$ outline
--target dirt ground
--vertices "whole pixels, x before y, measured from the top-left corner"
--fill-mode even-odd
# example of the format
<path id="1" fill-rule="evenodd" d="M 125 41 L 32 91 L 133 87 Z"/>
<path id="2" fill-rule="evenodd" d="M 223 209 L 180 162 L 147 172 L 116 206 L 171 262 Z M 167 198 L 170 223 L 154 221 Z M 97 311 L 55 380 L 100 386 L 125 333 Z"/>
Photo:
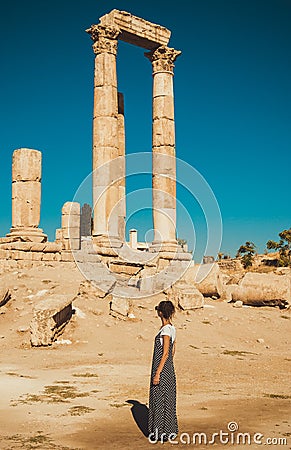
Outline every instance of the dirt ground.
<path id="1" fill-rule="evenodd" d="M 74 300 L 75 314 L 60 339 L 49 348 L 30 348 L 29 327 L 33 305 L 50 293 L 77 293 L 82 276 L 77 269 L 59 269 L 48 267 L 13 272 L 0 275 L 0 284 L 11 287 L 13 298 L 0 310 L 0 344 L 1 348 L 0 377 L 0 449 L 130 449 L 169 448 L 173 445 L 177 448 L 244 448 L 258 449 L 264 446 L 271 449 L 291 449 L 290 396 L 290 310 L 264 307 L 256 308 L 249 307 L 235 308 L 232 304 L 208 299 L 203 309 L 187 312 L 178 311 L 173 322 L 177 329 L 177 352 L 175 356 L 177 383 L 177 405 L 179 433 L 175 443 L 151 444 L 143 433 L 146 423 L 150 369 L 154 337 L 160 326 L 153 304 L 136 301 L 134 312 L 137 319 L 124 321 L 110 316 L 107 301 L 81 297 Z M 195 433 L 206 433 L 207 443 L 184 443 Z M 231 443 L 239 432 L 250 434 L 251 444 Z M 214 443 L 209 442 L 213 433 L 219 432 L 228 432 L 228 443 L 223 444 L 217 436 Z M 261 445 L 253 441 L 254 433 L 262 433 Z"/>

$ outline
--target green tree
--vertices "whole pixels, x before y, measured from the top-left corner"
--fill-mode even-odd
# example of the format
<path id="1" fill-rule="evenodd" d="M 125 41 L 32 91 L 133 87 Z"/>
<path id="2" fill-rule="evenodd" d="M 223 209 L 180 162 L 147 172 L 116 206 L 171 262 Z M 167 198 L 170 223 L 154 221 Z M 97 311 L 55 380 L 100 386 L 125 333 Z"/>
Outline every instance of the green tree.
<path id="1" fill-rule="evenodd" d="M 245 245 L 241 245 L 237 252 L 236 257 L 241 257 L 241 261 L 243 265 L 244 268 L 246 269 L 251 266 L 252 266 L 253 262 L 253 258 L 256 253 L 256 247 L 254 243 L 250 241 L 246 241 Z"/>
<path id="2" fill-rule="evenodd" d="M 266 245 L 268 250 L 273 249 L 279 252 L 280 257 L 278 262 L 280 267 L 281 266 L 285 266 L 286 267 L 291 266 L 291 226 L 290 229 L 282 231 L 279 235 L 280 239 L 279 242 L 273 241 L 274 240 L 269 240 Z"/>

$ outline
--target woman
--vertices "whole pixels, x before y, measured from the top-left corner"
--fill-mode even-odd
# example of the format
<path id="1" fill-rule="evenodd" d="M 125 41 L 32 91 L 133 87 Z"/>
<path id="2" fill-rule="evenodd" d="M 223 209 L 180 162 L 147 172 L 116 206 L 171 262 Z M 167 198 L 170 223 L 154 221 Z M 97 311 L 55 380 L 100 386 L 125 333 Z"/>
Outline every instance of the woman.
<path id="1" fill-rule="evenodd" d="M 176 380 L 173 362 L 173 357 L 175 352 L 176 338 L 176 331 L 171 321 L 175 311 L 175 307 L 171 301 L 162 301 L 155 308 L 162 323 L 159 333 L 155 337 L 151 376 L 149 402 L 149 439 L 153 437 L 157 440 L 165 441 L 169 439 L 173 439 L 178 433 L 178 428 L 176 412 Z"/>

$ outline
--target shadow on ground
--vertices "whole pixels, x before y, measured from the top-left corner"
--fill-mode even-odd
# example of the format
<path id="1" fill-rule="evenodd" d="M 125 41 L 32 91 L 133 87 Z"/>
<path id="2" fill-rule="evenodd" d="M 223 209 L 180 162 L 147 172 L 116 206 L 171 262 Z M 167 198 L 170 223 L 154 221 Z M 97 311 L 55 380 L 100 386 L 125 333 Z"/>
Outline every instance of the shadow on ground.
<path id="1" fill-rule="evenodd" d="M 132 404 L 131 411 L 133 417 L 138 427 L 144 435 L 144 436 L 148 437 L 149 433 L 148 432 L 148 421 L 149 411 L 148 407 L 144 404 L 143 404 L 136 400 L 127 400 L 126 402 L 130 404 Z"/>

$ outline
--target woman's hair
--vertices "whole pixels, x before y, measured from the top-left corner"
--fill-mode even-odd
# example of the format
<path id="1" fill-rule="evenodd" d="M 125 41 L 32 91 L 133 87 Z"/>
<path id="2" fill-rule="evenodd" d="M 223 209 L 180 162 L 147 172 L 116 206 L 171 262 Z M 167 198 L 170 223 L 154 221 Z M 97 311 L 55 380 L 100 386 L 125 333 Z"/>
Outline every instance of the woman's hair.
<path id="1" fill-rule="evenodd" d="M 162 301 L 154 308 L 158 311 L 160 311 L 165 319 L 169 319 L 173 316 L 175 312 L 175 308 L 174 304 L 170 301 Z"/>

